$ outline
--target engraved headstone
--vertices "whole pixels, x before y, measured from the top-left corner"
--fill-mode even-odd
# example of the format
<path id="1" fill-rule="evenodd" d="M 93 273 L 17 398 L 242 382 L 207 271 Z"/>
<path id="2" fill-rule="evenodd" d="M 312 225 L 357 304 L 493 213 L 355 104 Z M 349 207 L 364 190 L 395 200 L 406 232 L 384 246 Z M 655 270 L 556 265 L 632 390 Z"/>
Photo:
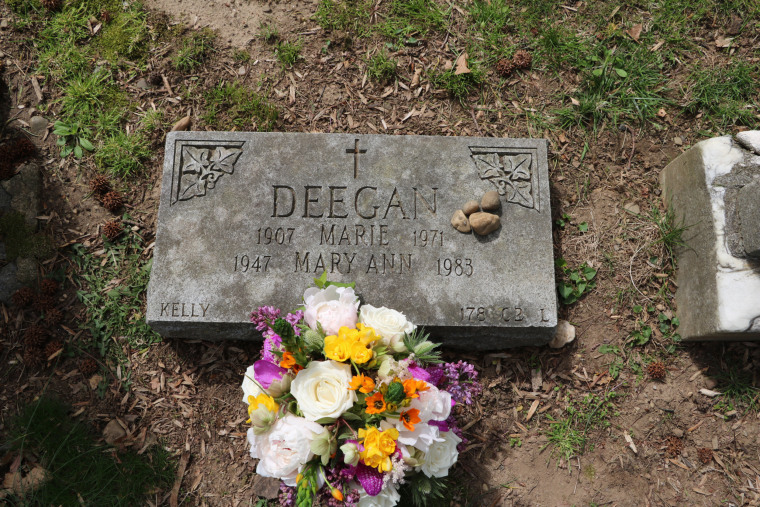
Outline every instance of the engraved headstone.
<path id="1" fill-rule="evenodd" d="M 147 319 L 154 329 L 165 336 L 210 339 L 251 339 L 259 336 L 249 321 L 250 312 L 261 304 L 293 310 L 311 281 L 326 271 L 330 280 L 355 283 L 364 303 L 397 309 L 448 345 L 480 349 L 543 344 L 551 339 L 557 323 L 546 141 L 534 139 L 315 134 L 202 132 L 173 132 L 168 135 L 152 274 L 148 292 Z M 499 229 L 485 236 L 458 232 L 450 223 L 455 210 L 495 189 L 501 198 Z"/>

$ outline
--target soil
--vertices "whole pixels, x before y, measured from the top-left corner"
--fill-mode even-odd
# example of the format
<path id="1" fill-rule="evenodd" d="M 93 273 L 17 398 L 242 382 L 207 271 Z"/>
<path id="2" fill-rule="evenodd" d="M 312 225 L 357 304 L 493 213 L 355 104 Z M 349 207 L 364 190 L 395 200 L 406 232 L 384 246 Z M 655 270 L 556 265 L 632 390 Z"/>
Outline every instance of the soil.
<path id="1" fill-rule="evenodd" d="M 455 482 L 462 487 L 458 504 L 491 506 L 652 505 L 757 505 L 760 500 L 760 423 L 756 410 L 721 411 L 699 389 L 721 389 L 715 378 L 734 367 L 756 373 L 760 351 L 755 343 L 682 344 L 672 353 L 663 353 L 668 343 L 658 330 L 645 349 L 622 346 L 640 319 L 656 320 L 656 314 L 633 315 L 634 303 L 658 305 L 658 311 L 672 312 L 673 274 L 650 263 L 650 256 L 664 254 L 655 243 L 656 226 L 625 209 L 662 210 L 657 176 L 667 163 L 701 138 L 701 119 L 666 109 L 662 130 L 646 127 L 636 130 L 602 125 L 592 138 L 585 129 L 545 130 L 526 120 L 526 109 L 563 106 L 560 91 L 571 91 L 579 79 L 571 70 L 553 74 L 536 69 L 512 76 L 506 91 L 485 90 L 484 107 L 464 108 L 424 78 L 413 86 L 415 70 L 435 68 L 457 58 L 439 39 L 404 48 L 393 54 L 401 64 L 395 84 L 378 83 L 365 77 L 368 40 L 323 53 L 327 40 L 338 45 L 339 34 L 327 34 L 311 19 L 317 3 L 198 0 L 148 0 L 153 24 L 183 23 L 191 30 L 208 26 L 219 32 L 221 44 L 209 62 L 191 76 L 172 69 L 166 52 L 151 58 L 147 72 L 163 73 L 173 90 L 160 87 L 143 90 L 134 85 L 143 74 L 124 75 L 122 86 L 132 94 L 142 110 L 158 106 L 173 122 L 190 113 L 200 129 L 201 93 L 225 79 L 266 91 L 282 113 L 275 130 L 295 132 L 341 132 L 548 138 L 550 145 L 550 173 L 554 220 L 569 215 L 570 223 L 554 228 L 555 256 L 576 267 L 584 262 L 598 270 L 596 288 L 574 305 L 562 307 L 561 316 L 576 325 L 577 340 L 562 349 L 522 348 L 477 355 L 447 350 L 449 360 L 465 359 L 477 366 L 485 390 L 478 402 L 461 413 L 469 443 L 455 471 Z M 89 421 L 101 432 L 110 421 L 118 420 L 128 433 L 117 445 L 138 448 L 156 440 L 188 464 L 179 478 L 179 502 L 188 505 L 253 505 L 257 496 L 272 496 L 272 481 L 256 476 L 245 438 L 247 416 L 239 390 L 244 370 L 258 358 L 258 343 L 168 340 L 140 351 L 123 344 L 125 363 L 104 365 L 107 389 L 98 392 L 98 381 L 79 372 L 78 357 L 66 354 L 41 369 L 25 367 L 22 357 L 24 331 L 39 315 L 5 306 L 1 307 L 0 433 L 17 410 L 46 389 L 73 403 L 77 416 Z M 102 248 L 101 225 L 113 217 L 92 196 L 87 183 L 96 172 L 92 161 L 61 160 L 52 133 L 34 139 L 45 167 L 43 227 L 60 249 L 40 266 L 40 275 L 63 267 L 69 279 L 57 297 L 66 318 L 60 335 L 71 345 L 88 337 L 80 326 L 87 317 L 76 296 L 75 271 L 65 247 L 78 242 L 94 253 Z M 23 131 L 39 103 L 49 105 L 59 91 L 44 87 L 41 102 L 30 84 L 32 67 L 25 34 L 4 28 L 0 33 L 7 103 L 1 115 L 10 130 Z M 567 400 L 617 393 L 608 426 L 591 430 L 583 453 L 565 461 L 546 436 L 566 413 Z M 144 175 L 123 185 L 133 228 L 149 246 L 154 241 L 164 140 L 160 134 L 153 139 L 154 156 L 146 164 Z M 260 24 L 276 24 L 283 39 L 303 38 L 302 61 L 284 71 L 274 57 L 274 47 L 257 36 Z M 655 356 L 665 361 L 666 379 L 657 382 L 626 367 L 615 379 L 609 368 L 614 356 L 600 351 L 602 345 L 619 346 L 626 361 L 642 363 Z M 232 47 L 251 53 L 250 62 L 236 64 L 231 55 Z M 158 491 L 150 501 L 155 505 L 168 504 L 172 491 Z M 713 458 L 704 464 L 697 455 L 700 448 L 712 448 Z M 712 49 L 702 55 L 706 62 L 723 57 Z M 672 436 L 683 442 L 680 454 L 673 449 Z M 13 18 L 5 4 L 1 6 L 0 18 Z M 529 408 L 538 400 L 535 414 L 528 420 Z M 578 230 L 585 221 L 589 232 Z"/>

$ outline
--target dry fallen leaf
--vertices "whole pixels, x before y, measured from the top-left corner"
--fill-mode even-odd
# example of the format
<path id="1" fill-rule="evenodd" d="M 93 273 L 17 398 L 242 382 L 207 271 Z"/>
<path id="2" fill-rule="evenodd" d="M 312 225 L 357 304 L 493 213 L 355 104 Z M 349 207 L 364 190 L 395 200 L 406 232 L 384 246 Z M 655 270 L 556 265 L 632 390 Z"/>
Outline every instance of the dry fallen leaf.
<path id="1" fill-rule="evenodd" d="M 172 131 L 186 131 L 190 129 L 191 123 L 191 118 L 189 115 L 184 117 L 175 123 L 171 130 Z"/>
<path id="2" fill-rule="evenodd" d="M 467 53 L 463 52 L 456 60 L 456 68 L 454 74 L 457 75 L 464 74 L 472 72 L 467 65 Z"/>
<path id="3" fill-rule="evenodd" d="M 576 99 L 571 97 L 570 99 L 572 104 L 575 106 L 580 106 L 580 102 Z"/>
<path id="4" fill-rule="evenodd" d="M 731 45 L 733 38 L 727 38 L 722 36 L 718 36 L 715 41 L 716 47 L 721 48 L 727 48 Z"/>
<path id="5" fill-rule="evenodd" d="M 634 41 L 638 42 L 641 34 L 642 33 L 643 25 L 641 24 L 638 24 L 634 25 L 628 30 L 626 32 Z"/>
<path id="6" fill-rule="evenodd" d="M 624 437 L 629 446 L 634 453 L 634 454 L 638 454 L 637 448 L 632 438 L 628 432 L 624 430 Z"/>
<path id="7" fill-rule="evenodd" d="M 658 117 L 663 118 L 666 116 L 667 116 L 667 112 L 662 108 L 660 108 L 657 113 L 657 115 Z"/>

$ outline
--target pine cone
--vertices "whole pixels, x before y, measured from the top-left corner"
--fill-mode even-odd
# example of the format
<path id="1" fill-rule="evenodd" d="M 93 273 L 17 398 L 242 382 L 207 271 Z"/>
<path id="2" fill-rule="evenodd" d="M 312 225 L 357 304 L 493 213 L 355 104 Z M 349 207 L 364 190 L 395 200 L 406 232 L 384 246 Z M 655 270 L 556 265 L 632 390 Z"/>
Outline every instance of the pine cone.
<path id="1" fill-rule="evenodd" d="M 30 305 L 30 303 L 34 300 L 35 294 L 33 290 L 29 287 L 23 287 L 15 292 L 12 296 L 12 301 L 14 305 L 20 308 L 24 308 Z"/>
<path id="2" fill-rule="evenodd" d="M 63 320 L 63 314 L 59 309 L 53 308 L 45 312 L 45 316 L 44 321 L 47 326 L 52 327 L 59 325 Z"/>
<path id="3" fill-rule="evenodd" d="M 38 325 L 33 325 L 26 330 L 24 337 L 24 343 L 26 348 L 41 348 L 44 344 L 48 337 L 48 332 L 42 327 Z"/>
<path id="4" fill-rule="evenodd" d="M 647 372 L 652 379 L 661 381 L 665 379 L 666 375 L 666 369 L 664 365 L 661 361 L 651 362 L 647 367 Z"/>
<path id="5" fill-rule="evenodd" d="M 46 278 L 41 281 L 40 286 L 40 293 L 47 295 L 54 295 L 58 290 L 59 286 L 58 282 L 50 278 Z"/>
<path id="6" fill-rule="evenodd" d="M 32 306 L 36 311 L 43 312 L 47 311 L 55 307 L 57 300 L 55 296 L 43 293 L 36 296 Z"/>
<path id="7" fill-rule="evenodd" d="M 98 368 L 97 362 L 91 358 L 85 358 L 79 362 L 79 369 L 82 374 L 87 377 L 92 375 L 97 372 Z"/>
<path id="8" fill-rule="evenodd" d="M 709 448 L 698 448 L 697 451 L 697 456 L 701 463 L 706 464 L 710 463 L 713 458 L 713 450 Z"/>
<path id="9" fill-rule="evenodd" d="M 48 358 L 63 348 L 64 344 L 60 339 L 55 339 L 46 344 L 44 351 L 44 356 L 47 361 Z"/>
<path id="10" fill-rule="evenodd" d="M 103 226 L 103 232 L 107 239 L 111 241 L 115 239 L 123 232 L 123 228 L 121 223 L 117 220 L 106 222 Z"/>
<path id="11" fill-rule="evenodd" d="M 515 65 L 509 59 L 503 58 L 497 62 L 496 67 L 496 71 L 500 76 L 505 77 L 509 77 L 512 73 L 515 67 Z"/>
<path id="12" fill-rule="evenodd" d="M 37 347 L 27 347 L 23 355 L 23 360 L 27 367 L 34 369 L 37 369 L 43 365 L 44 361 L 44 352 L 41 348 Z"/>
<path id="13" fill-rule="evenodd" d="M 107 177 L 103 175 L 96 175 L 89 183 L 91 191 L 98 196 L 102 196 L 106 194 L 111 191 L 111 185 Z"/>
<path id="14" fill-rule="evenodd" d="M 123 205 L 123 201 L 122 197 L 120 193 L 116 191 L 110 191 L 103 196 L 101 201 L 104 208 L 105 208 L 109 211 L 114 212 L 118 211 Z"/>
<path id="15" fill-rule="evenodd" d="M 514 55 L 512 60 L 516 68 L 521 69 L 526 69 L 530 67 L 532 62 L 532 55 L 528 52 L 524 50 L 518 50 Z"/>

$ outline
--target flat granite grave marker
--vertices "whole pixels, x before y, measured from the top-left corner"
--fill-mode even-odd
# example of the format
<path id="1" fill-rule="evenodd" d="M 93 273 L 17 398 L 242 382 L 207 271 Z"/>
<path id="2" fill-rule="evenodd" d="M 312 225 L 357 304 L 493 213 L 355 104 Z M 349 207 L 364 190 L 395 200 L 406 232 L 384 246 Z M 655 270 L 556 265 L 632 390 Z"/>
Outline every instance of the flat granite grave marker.
<path id="1" fill-rule="evenodd" d="M 200 132 L 173 132 L 167 136 L 156 243 L 148 293 L 147 320 L 163 336 L 208 339 L 252 339 L 260 336 L 249 321 L 250 311 L 263 304 L 294 310 L 312 279 L 326 271 L 330 280 L 355 283 L 364 303 L 397 309 L 448 345 L 480 349 L 544 344 L 552 338 L 557 322 L 546 140 L 535 139 L 317 134 Z M 486 236 L 459 232 L 450 223 L 455 212 L 492 189 L 500 195 L 500 227 Z"/>

